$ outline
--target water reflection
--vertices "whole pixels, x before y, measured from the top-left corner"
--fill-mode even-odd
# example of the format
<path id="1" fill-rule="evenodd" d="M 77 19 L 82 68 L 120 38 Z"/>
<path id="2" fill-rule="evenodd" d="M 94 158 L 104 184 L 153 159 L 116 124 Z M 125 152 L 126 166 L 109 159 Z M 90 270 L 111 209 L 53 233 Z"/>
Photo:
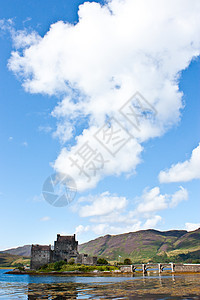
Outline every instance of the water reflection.
<path id="1" fill-rule="evenodd" d="M 78 291 L 77 286 L 72 283 L 60 284 L 36 284 L 30 283 L 32 284 L 28 284 L 28 299 L 30 300 L 43 299 L 57 299 L 61 300 L 68 299 L 77 299 L 78 297 Z"/>
<path id="2" fill-rule="evenodd" d="M 28 299 L 34 300 L 39 299 L 90 299 L 125 299 L 135 297 L 138 299 L 149 299 L 147 298 L 156 299 L 175 299 L 182 299 L 186 297 L 186 299 L 200 299 L 200 291 L 199 286 L 200 280 L 200 276 L 166 276 L 161 275 L 157 276 L 137 276 L 131 280 L 119 280 L 115 283 L 100 282 L 86 283 L 75 283 L 70 282 L 66 283 L 46 284 L 42 284 L 30 283 L 28 286 Z"/>
<path id="3" fill-rule="evenodd" d="M 41 299 L 47 299 L 52 300 L 57 299 L 61 300 L 68 299 L 200 299 L 200 290 L 199 286 L 200 280 L 200 275 L 183 275 L 179 276 L 174 274 L 173 275 L 161 274 L 152 274 L 140 275 L 136 274 L 132 277 L 112 276 L 103 277 L 97 276 L 90 276 L 86 277 L 80 276 L 72 276 L 68 277 L 56 276 L 49 276 L 5 275 L 0 272 L 0 300 L 12 299 L 28 299 L 32 300 Z"/>

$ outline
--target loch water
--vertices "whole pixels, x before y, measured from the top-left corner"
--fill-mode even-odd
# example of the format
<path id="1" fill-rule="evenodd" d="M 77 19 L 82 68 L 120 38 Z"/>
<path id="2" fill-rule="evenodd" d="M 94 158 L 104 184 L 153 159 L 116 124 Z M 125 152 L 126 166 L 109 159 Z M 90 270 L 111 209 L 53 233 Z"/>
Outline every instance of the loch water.
<path id="1" fill-rule="evenodd" d="M 150 273 L 146 275 L 136 274 L 124 276 L 120 275 L 113 276 L 109 275 L 103 276 L 96 275 L 90 276 L 68 276 L 46 275 L 22 275 L 6 274 L 6 272 L 10 270 L 0 269 L 0 300 L 13 299 L 28 299 L 32 300 L 41 299 L 46 299 L 50 300 L 57 299 L 61 300 L 68 299 L 189 299 L 200 299 L 200 275 L 171 275 L 164 274 L 159 275 L 154 273 Z"/>

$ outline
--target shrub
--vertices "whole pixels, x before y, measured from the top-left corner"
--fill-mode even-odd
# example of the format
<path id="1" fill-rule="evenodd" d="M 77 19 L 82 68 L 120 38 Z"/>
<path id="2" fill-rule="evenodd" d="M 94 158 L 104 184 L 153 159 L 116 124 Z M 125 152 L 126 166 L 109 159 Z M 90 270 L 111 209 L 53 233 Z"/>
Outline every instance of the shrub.
<path id="1" fill-rule="evenodd" d="M 48 264 L 45 264 L 41 266 L 40 269 L 41 270 L 46 270 L 48 268 Z"/>
<path id="2" fill-rule="evenodd" d="M 20 269 L 18 268 L 22 267 L 23 269 L 24 265 L 21 263 L 16 263 L 12 265 L 14 266 L 13 267 Z"/>
<path id="3" fill-rule="evenodd" d="M 125 258 L 127 259 L 124 259 L 124 265 L 131 265 L 132 263 L 130 259 L 129 258 Z"/>
<path id="4" fill-rule="evenodd" d="M 64 261 L 57 261 L 59 262 L 55 262 L 54 266 L 54 270 L 58 271 L 62 269 L 60 268 L 64 267 L 62 266 L 66 264 L 66 262 Z"/>
<path id="5" fill-rule="evenodd" d="M 117 262 L 117 266 L 125 264 L 122 262 Z"/>
<path id="6" fill-rule="evenodd" d="M 108 261 L 107 260 L 103 258 L 100 258 L 97 260 L 97 264 L 100 265 L 108 265 Z"/>
<path id="7" fill-rule="evenodd" d="M 20 267 L 19 265 L 18 270 L 23 271 L 25 271 L 24 265 L 23 268 L 21 265 Z"/>
<path id="8" fill-rule="evenodd" d="M 71 258 L 68 263 L 70 265 L 74 265 L 75 263 L 75 262 L 74 258 Z"/>

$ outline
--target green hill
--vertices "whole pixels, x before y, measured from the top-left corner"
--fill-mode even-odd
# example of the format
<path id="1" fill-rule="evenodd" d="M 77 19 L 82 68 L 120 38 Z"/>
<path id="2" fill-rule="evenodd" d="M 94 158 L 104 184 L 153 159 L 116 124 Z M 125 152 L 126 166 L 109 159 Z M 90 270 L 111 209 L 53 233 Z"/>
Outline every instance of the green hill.
<path id="1" fill-rule="evenodd" d="M 186 261 L 191 262 L 195 260 L 200 262 L 200 229 L 192 232 L 188 232 L 183 230 L 173 230 L 162 232 L 155 230 L 144 230 L 117 235 L 107 235 L 85 243 L 79 246 L 80 253 L 85 253 L 106 258 L 110 261 L 122 261 L 126 258 L 130 258 L 134 262 L 146 262 L 151 261 L 155 262 L 160 261 Z"/>
<path id="2" fill-rule="evenodd" d="M 8 249 L 9 250 L 0 251 L 0 253 L 5 253 L 9 254 L 22 256 L 29 257 L 31 256 L 31 245 L 24 245 L 24 246 Z"/>
<path id="3" fill-rule="evenodd" d="M 149 262 L 149 261 L 156 262 L 167 262 L 171 261 L 178 262 L 200 262 L 200 228 L 195 231 L 189 232 L 182 230 L 172 230 L 164 232 L 150 229 L 148 230 L 144 230 L 117 235 L 106 235 L 90 241 L 79 246 L 79 253 L 87 253 L 94 256 L 103 257 L 110 261 L 122 261 L 126 258 L 130 258 L 134 263 Z M 15 266 L 28 263 L 31 250 L 31 245 L 26 245 L 21 247 L 10 249 L 0 252 L 0 267 Z"/>
<path id="4" fill-rule="evenodd" d="M 30 258 L 16 255 L 13 255 L 5 253 L 0 252 L 0 267 L 17 267 L 25 265 L 29 265 L 30 263 Z"/>

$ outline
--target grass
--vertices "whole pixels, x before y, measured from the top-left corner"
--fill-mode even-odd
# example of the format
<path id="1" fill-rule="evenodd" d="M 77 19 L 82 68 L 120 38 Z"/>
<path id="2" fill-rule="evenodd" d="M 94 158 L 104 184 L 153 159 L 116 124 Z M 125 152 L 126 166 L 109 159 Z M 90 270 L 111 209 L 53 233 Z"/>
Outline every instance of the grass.
<path id="1" fill-rule="evenodd" d="M 56 263 L 52 263 L 44 266 L 40 268 L 39 272 L 50 272 L 54 271 L 63 272 L 77 271 L 82 272 L 91 272 L 95 270 L 102 271 L 110 271 L 117 270 L 120 268 L 113 266 L 106 266 L 108 265 L 100 266 L 93 266 L 78 264 L 72 264 L 74 265 L 67 264 L 63 262 L 64 263 L 60 263 L 60 267 L 58 269 L 58 264 Z"/>
<path id="2" fill-rule="evenodd" d="M 184 253 L 182 254 L 187 254 L 187 253 L 195 251 L 200 250 L 200 247 L 193 247 L 195 248 L 185 249 L 178 249 L 167 252 L 167 254 L 170 256 L 172 256 L 180 254 Z"/>

